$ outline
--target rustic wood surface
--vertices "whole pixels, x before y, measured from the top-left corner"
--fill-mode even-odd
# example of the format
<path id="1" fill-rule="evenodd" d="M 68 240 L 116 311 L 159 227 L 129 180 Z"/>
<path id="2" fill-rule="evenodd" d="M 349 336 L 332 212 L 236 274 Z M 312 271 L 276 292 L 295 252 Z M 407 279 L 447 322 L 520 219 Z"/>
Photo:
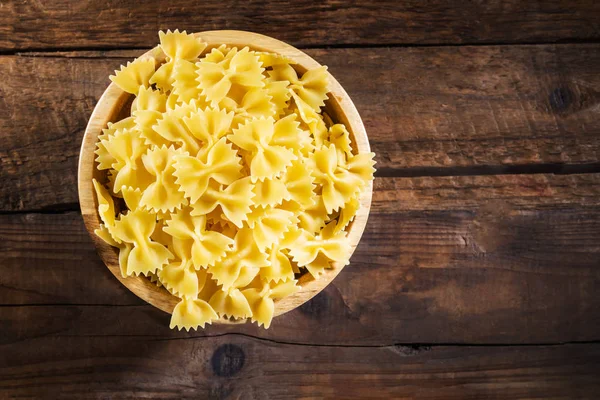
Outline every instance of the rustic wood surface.
<path id="1" fill-rule="evenodd" d="M 600 9 L 598 1 L 576 0 L 457 2 L 446 1 L 308 2 L 149 2 L 42 1 L 14 0 L 0 2 L 0 193 L 0 398 L 353 399 L 483 399 L 597 399 L 600 389 Z M 188 333 L 168 330 L 168 315 L 143 302 L 121 285 L 104 267 L 84 227 L 77 198 L 77 157 L 85 125 L 114 68 L 156 44 L 156 30 L 170 28 L 194 30 L 246 29 L 274 36 L 299 47 L 329 69 L 346 89 L 362 115 L 379 167 L 369 224 L 350 264 L 325 291 L 298 309 L 275 319 L 269 331 L 250 325 L 219 327 Z"/>
<path id="2" fill-rule="evenodd" d="M 134 0 L 116 1 L 36 1 L 8 0 L 2 2 L 0 17 L 0 49 L 12 51 L 25 49 L 108 48 L 141 48 L 154 46 L 158 29 L 185 29 L 194 32 L 216 29 L 238 29 L 252 31 L 276 37 L 297 46 L 425 44 L 506 43 L 530 42 L 541 43 L 578 40 L 591 40 L 600 38 L 600 5 L 595 0 L 575 0 L 567 2 L 559 0 L 534 1 L 502 0 L 467 2 L 462 3 L 449 0 L 409 0 L 405 1 L 379 0 L 373 2 L 324 0 L 317 2 L 306 0 L 287 2 L 269 0 L 226 3 L 215 0 L 202 1 L 182 0 L 166 3 L 160 0 L 148 0 L 141 3 Z"/>
<path id="3" fill-rule="evenodd" d="M 295 345 L 234 335 L 220 337 L 173 340 L 140 336 L 99 336 L 89 335 L 34 339 L 6 346 L 2 356 L 16 360 L 9 368 L 0 368 L 0 390 L 4 397 L 21 398 L 37 397 L 42 392 L 46 398 L 82 399 L 94 394 L 101 398 L 136 399 L 145 398 L 184 399 L 397 399 L 401 398 L 428 399 L 582 399 L 598 392 L 597 371 L 600 366 L 600 345 L 514 346 L 404 346 L 400 345 L 365 347 Z"/>

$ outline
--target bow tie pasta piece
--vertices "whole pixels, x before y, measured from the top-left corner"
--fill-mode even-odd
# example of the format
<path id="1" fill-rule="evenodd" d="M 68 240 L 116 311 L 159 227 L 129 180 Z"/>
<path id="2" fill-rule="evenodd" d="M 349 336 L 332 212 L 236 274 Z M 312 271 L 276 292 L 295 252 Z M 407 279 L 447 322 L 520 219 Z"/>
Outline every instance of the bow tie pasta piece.
<path id="1" fill-rule="evenodd" d="M 319 253 L 313 261 L 303 267 L 311 274 L 314 279 L 318 279 L 323 273 L 326 269 L 332 268 L 331 261 L 325 254 Z"/>
<path id="2" fill-rule="evenodd" d="M 137 97 L 133 104 L 136 106 L 132 113 L 135 122 L 135 126 L 140 133 L 140 135 L 145 141 L 146 145 L 152 146 L 153 145 L 159 146 L 168 145 L 169 141 L 158 134 L 152 127 L 157 124 L 158 120 L 161 119 L 162 115 L 166 110 L 167 96 L 160 91 L 149 88 L 140 87 Z"/>
<path id="3" fill-rule="evenodd" d="M 173 295 L 192 299 L 197 298 L 198 294 L 203 288 L 208 277 L 207 271 L 203 269 L 196 270 L 192 263 L 191 254 L 190 250 L 192 245 L 191 240 L 187 240 L 174 238 L 172 242 L 172 249 L 176 258 L 165 265 L 157 274 L 161 282 Z"/>
<path id="4" fill-rule="evenodd" d="M 302 232 L 297 226 L 293 226 L 285 233 L 283 239 L 277 243 L 273 244 L 269 253 L 269 259 L 270 265 L 261 268 L 259 274 L 262 279 L 267 282 L 284 282 L 293 279 L 295 271 L 291 261 L 288 256 L 287 253 L 293 244 L 299 237 Z"/>
<path id="5" fill-rule="evenodd" d="M 220 139 L 231 132 L 232 124 L 234 116 L 234 112 L 228 112 L 224 109 L 214 108 L 210 108 L 202 109 L 200 108 L 189 116 L 183 118 L 183 122 L 195 138 L 202 142 L 204 148 L 211 148 Z"/>
<path id="6" fill-rule="evenodd" d="M 279 65 L 287 64 L 289 65 L 298 64 L 295 60 L 291 59 L 286 56 L 280 54 L 267 52 L 254 52 L 258 55 L 263 67 L 266 68 L 270 68 Z"/>
<path id="7" fill-rule="evenodd" d="M 126 66 L 121 66 L 120 70 L 115 70 L 115 75 L 112 75 L 108 78 L 120 88 L 126 92 L 134 94 L 137 94 L 140 86 L 148 87 L 150 78 L 155 73 L 155 60 L 152 58 L 145 58 L 143 59 L 137 59 L 133 62 L 128 62 Z"/>
<path id="8" fill-rule="evenodd" d="M 328 137 L 328 130 L 326 125 L 320 114 L 312 108 L 297 95 L 292 92 L 292 97 L 298 113 L 301 119 L 308 129 L 312 136 L 314 141 L 314 145 L 318 148 L 324 144 Z"/>
<path id="9" fill-rule="evenodd" d="M 127 264 L 129 255 L 133 247 L 134 246 L 130 243 L 125 242 L 119 243 L 115 240 L 109 231 L 106 226 L 102 225 L 94 231 L 95 234 L 108 244 L 119 249 L 119 257 L 118 257 L 121 276 L 124 278 L 128 276 L 127 269 L 129 264 Z"/>
<path id="10" fill-rule="evenodd" d="M 226 59 L 231 59 L 237 52 L 237 47 L 235 52 L 230 50 L 234 48 L 230 48 L 225 45 L 226 44 L 222 44 L 218 47 L 213 49 L 204 57 L 204 61 L 214 63 L 220 63 Z"/>
<path id="11" fill-rule="evenodd" d="M 213 266 L 208 267 L 208 271 L 217 282 L 225 290 L 231 289 L 238 278 L 239 278 L 243 267 L 252 268 L 257 274 L 260 268 L 268 265 L 267 255 L 259 249 L 255 241 L 253 235 L 252 230 L 248 228 L 242 228 L 237 232 L 232 249 L 228 252 L 226 256 Z"/>
<path id="12" fill-rule="evenodd" d="M 272 101 L 273 97 L 270 95 L 269 91 L 263 88 L 252 88 L 246 92 L 242 91 L 243 94 L 239 100 L 235 100 L 237 96 L 226 97 L 218 104 L 228 110 L 236 112 L 236 121 L 238 124 L 243 123 L 247 119 L 263 117 L 273 117 L 277 112 L 276 106 Z"/>
<path id="13" fill-rule="evenodd" d="M 299 227 L 311 233 L 315 233 L 321 230 L 329 219 L 329 216 L 324 203 L 322 196 L 318 196 L 314 205 L 308 207 L 298 213 Z M 285 207 L 292 210 L 297 209 L 297 207 Z"/>
<path id="14" fill-rule="evenodd" d="M 241 171 L 240 158 L 232 147 L 224 138 L 222 138 L 205 153 L 200 155 L 200 157 L 194 157 L 182 155 L 175 157 L 175 163 L 174 163 L 176 182 L 184 193 L 187 198 L 193 203 L 197 202 L 200 197 L 205 193 L 211 180 L 221 184 L 227 185 L 231 184 L 242 176 Z"/>
<path id="15" fill-rule="evenodd" d="M 285 197 L 285 200 L 291 200 L 297 203 L 302 208 L 312 207 L 316 203 L 315 196 L 316 198 L 314 179 L 308 166 L 303 160 L 293 161 L 291 166 L 287 168 L 282 178 L 283 183 L 285 184 L 286 190 L 289 195 L 289 199 Z"/>
<path id="16" fill-rule="evenodd" d="M 179 191 L 179 187 L 175 182 L 175 177 L 173 174 L 175 170 L 173 166 L 174 160 L 177 155 L 185 155 L 182 150 L 177 150 L 172 146 L 168 148 L 164 147 L 156 147 L 142 156 L 142 160 L 146 169 L 153 177 L 153 181 L 144 191 L 140 201 L 141 206 L 156 212 L 173 212 L 175 208 L 179 208 L 186 203 L 184 193 Z"/>
<path id="17" fill-rule="evenodd" d="M 221 317 L 246 318 L 250 317 L 253 314 L 246 298 L 239 290 L 234 288 L 227 291 L 219 290 L 210 298 L 209 303 L 212 307 Z"/>
<path id="18" fill-rule="evenodd" d="M 323 66 L 306 71 L 300 79 L 292 66 L 286 63 L 282 63 L 273 66 L 271 71 L 267 72 L 272 80 L 277 81 L 286 81 L 290 82 L 289 88 L 304 102 L 315 111 L 319 112 L 321 107 L 325 105 L 324 101 L 328 98 L 327 94 L 328 90 L 328 78 L 327 67 Z"/>
<path id="19" fill-rule="evenodd" d="M 269 259 L 270 265 L 266 267 L 261 268 L 259 272 L 261 278 L 268 282 L 274 281 L 276 282 L 289 280 L 294 278 L 294 271 L 290 260 L 282 247 L 276 244 L 275 243 L 269 251 Z"/>
<path id="20" fill-rule="evenodd" d="M 214 310 L 206 301 L 198 299 L 191 299 L 183 298 L 176 306 L 173 311 L 170 323 L 170 328 L 172 329 L 176 328 L 179 330 L 184 329 L 188 332 L 191 328 L 195 330 L 199 327 L 204 328 L 207 323 L 211 324 L 213 320 L 218 319 L 218 316 Z"/>
<path id="21" fill-rule="evenodd" d="M 254 199 L 254 204 L 259 207 L 273 207 L 280 204 L 285 200 L 291 200 L 292 197 L 288 190 L 284 181 L 280 179 L 266 179 L 264 180 L 255 182 L 253 191 L 255 195 Z"/>
<path id="22" fill-rule="evenodd" d="M 93 185 L 96 193 L 98 204 L 98 209 L 101 221 L 106 225 L 109 230 L 114 225 L 115 221 L 115 210 L 114 203 L 113 199 L 107 189 L 95 179 L 93 179 Z"/>
<path id="23" fill-rule="evenodd" d="M 250 153 L 249 157 L 251 175 L 260 180 L 267 179 L 271 179 L 282 173 L 297 157 L 294 153 L 292 148 L 272 144 L 274 137 L 281 141 L 281 137 L 290 136 L 288 137 L 300 136 L 300 132 L 297 127 L 287 121 L 281 122 L 282 120 L 276 122 L 271 117 L 251 120 L 234 130 L 233 134 L 226 136 L 229 140 L 242 149 Z"/>
<path id="24" fill-rule="evenodd" d="M 252 230 L 255 241 L 258 247 L 262 250 L 269 248 L 275 243 L 281 240 L 290 227 L 298 225 L 298 220 L 294 213 L 283 209 L 273 208 L 264 208 L 260 207 L 253 210 L 248 217 L 248 225 Z"/>
<path id="25" fill-rule="evenodd" d="M 154 230 L 150 237 L 154 241 L 160 243 L 167 247 L 167 248 L 172 249 L 173 247 L 173 237 L 165 232 L 164 229 L 166 227 L 166 223 L 164 219 L 159 219 L 156 223 L 155 229 Z"/>
<path id="26" fill-rule="evenodd" d="M 262 67 L 258 56 L 252 52 L 251 53 L 247 47 L 239 51 L 235 48 L 231 49 L 220 61 L 217 53 L 213 56 L 202 59 L 197 63 L 198 85 L 206 99 L 214 106 L 218 105 L 230 92 L 234 85 L 238 85 L 246 89 L 254 87 L 262 87 L 265 85 L 262 74 L 264 70 Z"/>
<path id="27" fill-rule="evenodd" d="M 291 88 L 300 98 L 314 109 L 314 110 L 319 111 L 321 107 L 325 106 L 324 102 L 328 97 L 328 75 L 326 66 L 320 66 L 320 67 L 306 71 L 298 82 L 291 82 Z"/>
<path id="28" fill-rule="evenodd" d="M 254 281 L 259 274 L 260 268 L 253 266 L 246 265 L 241 268 L 240 273 L 237 279 L 233 283 L 232 287 L 237 288 L 242 288 L 246 287 Z"/>
<path id="29" fill-rule="evenodd" d="M 289 281 L 289 282 L 278 284 L 266 284 L 261 288 L 250 288 L 242 291 L 243 296 L 247 299 L 249 305 L 252 312 L 251 321 L 256 322 L 258 326 L 263 325 L 267 330 L 270 326 L 274 312 L 274 299 L 275 299 L 287 296 L 293 293 L 300 288 L 296 285 L 296 281 Z"/>
<path id="30" fill-rule="evenodd" d="M 153 233 L 156 223 L 155 215 L 143 210 L 137 210 L 129 212 L 116 221 L 113 229 L 113 233 L 116 239 L 133 244 L 133 248 L 128 256 L 127 263 L 127 275 L 134 275 L 153 273 L 162 268 L 173 255 L 165 246 L 150 239 L 150 235 Z"/>
<path id="31" fill-rule="evenodd" d="M 167 96 L 163 93 L 161 91 L 152 89 L 151 87 L 147 88 L 143 86 L 140 86 L 137 95 L 132 104 L 132 112 L 138 110 L 149 110 L 156 111 L 161 113 L 166 111 L 166 106 Z"/>
<path id="32" fill-rule="evenodd" d="M 135 128 L 135 123 L 133 117 L 128 117 L 114 123 L 110 122 L 107 124 L 107 128 L 102 129 L 102 133 L 97 137 L 99 141 L 108 139 L 109 137 L 113 135 L 118 131 L 126 130 Z"/>
<path id="33" fill-rule="evenodd" d="M 175 143 L 189 153 L 195 155 L 199 152 L 201 146 L 185 125 L 182 118 L 187 112 L 187 108 L 176 108 L 163 113 L 161 117 L 152 128 L 154 131 L 169 143 Z"/>
<path id="34" fill-rule="evenodd" d="M 143 189 L 149 185 L 151 181 L 151 177 L 145 169 L 141 161 L 141 155 L 147 150 L 147 146 L 137 130 L 133 129 L 125 129 L 127 130 L 118 131 L 107 139 L 102 141 L 102 143 L 107 152 L 115 160 L 111 166 L 116 172 L 113 190 L 118 193 L 122 187 L 131 187 Z"/>
<path id="35" fill-rule="evenodd" d="M 266 83 L 265 88 L 267 92 L 271 97 L 271 101 L 273 105 L 275 110 L 274 117 L 278 118 L 285 113 L 285 111 L 288 107 L 288 102 L 291 98 L 291 94 L 288 88 L 289 82 L 285 81 L 271 81 Z"/>
<path id="36" fill-rule="evenodd" d="M 143 141 L 140 137 L 139 132 L 134 129 L 125 129 L 116 131 L 113 135 L 109 135 L 106 139 L 102 140 L 102 144 L 106 150 L 114 160 L 113 164 L 110 167 L 118 171 L 139 158 L 145 151 L 146 147 Z"/>
<path id="37" fill-rule="evenodd" d="M 94 233 L 103 240 L 103 241 L 111 246 L 115 247 L 119 247 L 120 244 L 113 238 L 108 229 L 104 224 L 100 224 L 99 228 L 95 229 Z M 127 275 L 123 275 L 124 277 Z"/>
<path id="38" fill-rule="evenodd" d="M 310 170 L 301 158 L 292 162 L 292 165 L 288 167 L 280 178 L 272 179 L 266 179 L 255 183 L 254 193 L 257 195 L 254 199 L 255 206 L 268 207 L 283 206 L 281 208 L 297 213 L 304 209 L 309 208 L 315 205 L 317 195 L 314 191 L 316 187 L 314 183 L 314 178 L 311 174 Z"/>
<path id="39" fill-rule="evenodd" d="M 225 189 L 221 186 L 212 185 L 208 187 L 204 193 L 197 201 L 192 204 L 192 215 L 204 215 L 210 213 L 219 206 L 226 218 L 239 228 L 243 227 L 243 222 L 247 220 L 253 204 L 253 196 L 254 198 L 253 187 L 250 177 L 245 177 L 234 182 Z"/>
<path id="40" fill-rule="evenodd" d="M 338 152 L 338 158 L 345 161 L 352 156 L 351 139 L 348 131 L 343 124 L 335 124 L 329 128 L 329 136 L 328 141 L 335 146 Z"/>
<path id="41" fill-rule="evenodd" d="M 297 120 L 297 115 L 293 113 L 275 122 L 271 143 L 271 145 L 280 146 L 290 149 L 294 149 L 295 153 L 299 155 L 312 147 L 312 140 L 308 131 L 299 129 L 299 123 Z"/>
<path id="42" fill-rule="evenodd" d="M 111 169 L 107 172 L 107 176 L 108 180 L 106 184 L 106 185 L 110 191 L 111 195 L 116 198 L 121 198 L 123 197 L 122 192 L 123 194 L 122 189 L 120 192 L 116 193 L 115 191 L 115 187 L 116 171 L 115 171 Z"/>
<path id="43" fill-rule="evenodd" d="M 285 298 L 298 291 L 300 288 L 297 284 L 298 280 L 291 280 L 284 282 L 273 282 L 269 283 L 270 289 L 270 297 L 275 300 Z"/>
<path id="44" fill-rule="evenodd" d="M 210 226 L 210 230 L 218 231 L 218 232 L 222 233 L 231 238 L 233 238 L 238 229 L 237 226 L 227 219 L 220 208 L 218 207 L 212 211 L 206 214 L 207 222 Z M 192 214 L 196 214 L 192 210 Z"/>
<path id="45" fill-rule="evenodd" d="M 195 269 L 200 269 L 215 265 L 230 249 L 234 242 L 232 239 L 218 232 L 206 230 L 206 216 L 191 216 L 186 208 L 172 215 L 170 220 L 167 221 L 164 232 L 175 238 L 183 240 L 192 240 L 191 249 L 191 258 Z"/>
<path id="46" fill-rule="evenodd" d="M 132 115 L 134 116 L 136 127 L 147 146 L 168 146 L 171 142 L 163 137 L 154 130 L 154 127 L 162 117 L 163 113 L 153 110 L 135 110 Z"/>
<path id="47" fill-rule="evenodd" d="M 97 155 L 95 161 L 99 163 L 97 169 L 101 170 L 110 169 L 116 161 L 114 157 L 108 152 L 103 143 L 103 141 L 108 140 L 115 135 L 116 132 L 135 128 L 134 117 L 128 117 L 114 124 L 109 122 L 107 128 L 102 130 L 102 132 L 98 137 L 98 141 L 96 144 L 96 149 L 94 153 Z"/>
<path id="48" fill-rule="evenodd" d="M 333 233 L 337 233 L 344 230 L 350 223 L 354 218 L 360 207 L 360 204 L 357 198 L 353 198 L 340 209 L 340 211 L 337 224 Z"/>
<path id="49" fill-rule="evenodd" d="M 204 98 L 198 85 L 197 78 L 198 78 L 197 69 L 194 63 L 184 60 L 177 60 L 173 67 L 173 72 L 174 82 L 172 83 L 173 91 L 180 101 L 186 103 L 193 100 L 201 101 L 203 105 L 208 105 L 208 103 Z"/>
<path id="50" fill-rule="evenodd" d="M 175 79 L 173 71 L 175 62 L 173 59 L 163 64 L 156 70 L 149 80 L 150 84 L 155 86 L 165 93 L 172 90 Z"/>
<path id="51" fill-rule="evenodd" d="M 173 31 L 167 30 L 167 32 L 159 31 L 160 47 L 169 59 L 181 59 L 191 61 L 196 60 L 208 45 L 200 38 L 193 34 L 187 34 L 186 31 L 180 32 L 177 30 Z"/>
<path id="52" fill-rule="evenodd" d="M 337 154 L 336 148 L 332 143 L 328 146 L 324 146 L 314 152 L 309 159 L 309 164 L 312 168 L 312 172 L 316 182 L 322 186 L 322 196 L 327 213 L 337 210 L 362 190 L 366 186 L 367 182 L 373 179 L 374 165 L 373 157 L 375 153 L 361 154 L 354 156 L 348 161 L 347 165 L 340 165 Z"/>
<path id="53" fill-rule="evenodd" d="M 293 259 L 300 266 L 306 266 L 315 260 L 320 253 L 331 260 L 346 265 L 351 249 L 350 244 L 345 232 L 334 233 L 336 224 L 333 220 L 325 226 L 317 236 L 305 231 L 298 238 L 291 248 L 289 252 Z"/>
<path id="54" fill-rule="evenodd" d="M 345 167 L 349 173 L 360 177 L 364 182 L 368 182 L 373 180 L 373 175 L 375 171 L 374 164 L 375 166 L 375 161 L 373 159 L 375 155 L 372 151 L 371 153 L 361 153 L 348 158 Z"/>
<path id="55" fill-rule="evenodd" d="M 112 198 L 105 188 L 94 179 L 93 182 L 96 192 L 99 204 L 98 208 L 100 217 L 104 224 L 100 228 L 95 230 L 95 234 L 97 235 L 107 243 L 112 246 L 119 248 L 119 260 L 120 270 L 122 277 L 127 277 L 128 258 L 133 246 L 129 243 L 123 242 L 119 237 L 114 234 L 115 218 L 115 210 L 114 203 Z"/>
<path id="56" fill-rule="evenodd" d="M 255 288 L 243 289 L 242 294 L 246 299 L 251 310 L 251 321 L 256 322 L 259 327 L 263 324 L 266 329 L 269 328 L 274 312 L 274 302 L 269 295 L 269 286 L 265 285 L 264 289 L 260 290 Z"/>

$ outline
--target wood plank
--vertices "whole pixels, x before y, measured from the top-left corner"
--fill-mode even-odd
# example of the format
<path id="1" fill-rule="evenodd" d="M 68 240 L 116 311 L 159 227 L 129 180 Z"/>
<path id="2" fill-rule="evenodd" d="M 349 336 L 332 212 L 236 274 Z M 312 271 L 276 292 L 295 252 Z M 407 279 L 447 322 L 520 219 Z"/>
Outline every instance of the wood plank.
<path id="1" fill-rule="evenodd" d="M 237 332 L 292 343 L 363 345 L 387 345 L 397 343 L 548 343 L 598 340 L 600 336 L 599 298 L 600 284 L 600 174 L 568 175 L 523 175 L 377 179 L 371 216 L 364 236 L 349 266 L 325 291 L 301 308 L 277 318 L 267 332 L 252 325 L 210 328 L 193 334 L 178 333 L 168 330 L 168 315 L 143 304 L 114 279 L 96 255 L 78 213 L 0 215 L 0 320 L 5 321 L 3 331 L 5 343 L 46 335 L 91 335 L 100 332 L 115 335 L 161 335 L 172 338 Z"/>
<path id="2" fill-rule="evenodd" d="M 36 397 L 80 399 L 87 398 L 236 399 L 400 399 L 507 399 L 596 399 L 599 390 L 600 344 L 523 347 L 502 346 L 494 347 L 424 347 L 388 346 L 384 347 L 304 346 L 270 342 L 235 335 L 213 338 L 192 338 L 184 340 L 167 340 L 120 336 L 101 337 L 83 336 L 39 337 L 0 347 L 3 356 L 0 360 L 0 398 Z"/>
<path id="3" fill-rule="evenodd" d="M 95 48 L 150 47 L 157 41 L 156 33 L 160 29 L 185 29 L 196 32 L 212 29 L 242 29 L 270 35 L 298 46 L 351 45 L 466 43 L 519 43 L 568 41 L 598 39 L 600 30 L 600 8 L 597 2 L 586 0 L 570 1 L 567 7 L 561 0 L 549 0 L 542 2 L 524 2 L 517 0 L 476 2 L 467 6 L 447 0 L 435 0 L 424 3 L 418 0 L 363 2 L 354 1 L 344 2 L 328 0 L 317 3 L 306 0 L 283 3 L 276 1 L 247 2 L 242 6 L 227 7 L 215 0 L 205 1 L 182 0 L 169 4 L 156 0 L 141 3 L 130 0 L 107 4 L 86 0 L 74 4 L 67 2 L 31 2 L 11 0 L 3 2 L 0 17 L 0 50 L 68 48 Z"/>
<path id="4" fill-rule="evenodd" d="M 361 112 L 382 175 L 421 175 L 512 171 L 525 165 L 540 166 L 557 165 L 552 170 L 560 170 L 561 165 L 589 164 L 597 171 L 600 160 L 600 120 L 597 115 L 600 98 L 600 45 L 574 45 L 364 49 L 324 49 L 307 51 L 310 55 L 325 64 L 347 90 Z M 34 210 L 76 204 L 76 163 L 83 131 L 96 101 L 107 85 L 109 73 L 120 64 L 133 57 L 138 52 L 110 52 L 61 53 L 52 57 L 0 56 L 0 75 L 12 77 L 0 82 L 0 139 L 4 145 L 0 152 L 0 186 L 4 189 L 0 200 L 0 210 Z"/>

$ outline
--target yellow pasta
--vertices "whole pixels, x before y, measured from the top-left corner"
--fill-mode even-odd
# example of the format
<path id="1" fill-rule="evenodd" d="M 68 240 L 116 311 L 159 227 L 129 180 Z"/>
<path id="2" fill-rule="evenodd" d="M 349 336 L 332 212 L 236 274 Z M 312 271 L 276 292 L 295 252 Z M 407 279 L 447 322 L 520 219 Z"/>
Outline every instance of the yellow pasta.
<path id="1" fill-rule="evenodd" d="M 296 285 L 296 281 L 291 281 L 279 284 L 271 284 L 264 282 L 262 288 L 249 288 L 242 291 L 243 296 L 245 297 L 252 312 L 251 318 L 252 322 L 256 322 L 260 326 L 264 326 L 267 330 L 270 326 L 274 312 L 274 300 L 280 298 L 288 296 L 300 288 Z"/>
<path id="2" fill-rule="evenodd" d="M 241 272 L 247 273 L 254 272 L 258 274 L 260 268 L 269 264 L 266 253 L 261 250 L 256 243 L 251 228 L 242 228 L 235 235 L 233 247 L 221 261 L 213 266 L 209 266 L 208 270 L 217 283 L 222 286 L 223 290 L 227 290 L 233 287 L 237 287 L 236 282 L 241 276 L 243 282 L 249 280 Z M 248 270 L 243 271 L 244 267 Z"/>
<path id="3" fill-rule="evenodd" d="M 298 74 L 294 61 L 282 55 L 223 45 L 210 49 L 197 35 L 176 31 L 159 32 L 160 47 L 166 61 L 158 66 L 152 58 L 138 59 L 120 68 L 111 79 L 116 85 L 133 96 L 130 116 L 108 124 L 99 136 L 95 151 L 97 167 L 106 177 L 93 181 L 101 224 L 95 232 L 101 239 L 118 250 L 122 277 L 142 275 L 180 299 L 172 313 L 170 327 L 178 329 L 196 329 L 221 318 L 248 319 L 265 328 L 270 327 L 276 308 L 276 301 L 299 291 L 298 277 L 308 273 L 316 279 L 327 269 L 347 263 L 351 249 L 346 232 L 360 207 L 359 196 L 373 177 L 373 153 L 365 154 L 355 152 L 349 130 L 322 111 L 327 97 L 328 74 L 325 66 Z"/>
<path id="4" fill-rule="evenodd" d="M 334 143 L 317 149 L 309 158 L 309 164 L 311 167 L 311 172 L 315 179 L 316 183 L 322 185 L 322 196 L 326 211 L 330 213 L 337 210 L 361 191 L 372 177 L 374 170 L 373 165 L 372 154 L 361 154 L 351 157 L 345 165 L 338 160 L 337 151 Z"/>
<path id="5" fill-rule="evenodd" d="M 170 325 L 171 329 L 175 328 L 188 330 L 191 329 L 196 329 L 200 327 L 204 328 L 207 323 L 209 324 L 214 320 L 218 318 L 218 316 L 214 309 L 206 301 L 199 299 L 191 299 L 183 298 L 176 306 L 172 314 Z"/>
<path id="6" fill-rule="evenodd" d="M 110 80 L 122 89 L 128 93 L 137 94 L 140 86 L 146 87 L 149 86 L 149 81 L 155 70 L 155 61 L 151 57 L 146 59 L 138 59 L 131 63 L 127 62 L 127 66 L 121 66 L 120 70 L 116 70 L 114 76 L 110 76 Z"/>
<path id="7" fill-rule="evenodd" d="M 181 59 L 191 61 L 195 60 L 202 52 L 206 47 L 206 43 L 196 36 L 192 34 L 187 34 L 186 31 L 180 32 L 176 29 L 173 33 L 169 30 L 165 33 L 161 31 L 159 33 L 160 47 L 169 59 Z"/>
<path id="8" fill-rule="evenodd" d="M 154 215 L 144 210 L 135 210 L 123 215 L 120 219 L 116 221 L 112 231 L 113 235 L 117 241 L 125 242 L 133 244 L 133 248 L 127 259 L 127 275 L 136 275 L 140 274 L 153 273 L 160 269 L 173 255 L 164 245 L 153 241 L 150 238 L 156 224 L 156 220 Z"/>
<path id="9" fill-rule="evenodd" d="M 227 136 L 228 140 L 249 153 L 249 163 L 251 176 L 261 179 L 270 179 L 279 175 L 297 158 L 293 151 L 293 147 L 285 145 L 293 142 L 293 138 L 300 135 L 297 125 L 287 122 L 290 120 L 280 120 L 276 122 L 270 117 L 268 118 L 252 119 L 245 124 L 234 130 L 232 134 Z M 284 145 L 277 145 L 278 141 Z M 286 136 L 289 140 L 285 140 Z"/>
<path id="10" fill-rule="evenodd" d="M 233 149 L 231 143 L 228 143 L 225 138 L 221 138 L 219 141 L 199 157 L 185 156 L 176 156 L 174 165 L 176 181 L 185 195 L 192 203 L 196 203 L 204 194 L 207 190 L 211 181 L 222 185 L 231 185 L 238 179 L 242 177 L 240 161 L 237 151 Z"/>
<path id="11" fill-rule="evenodd" d="M 157 276 L 166 289 L 176 296 L 186 298 L 196 298 L 203 287 L 208 277 L 206 270 L 194 268 L 190 251 L 191 247 L 189 240 L 173 238 L 172 243 L 172 249 L 176 258 L 165 265 L 162 269 L 157 272 Z"/>
<path id="12" fill-rule="evenodd" d="M 195 269 L 207 268 L 213 265 L 223 257 L 234 243 L 232 239 L 221 233 L 214 231 L 206 230 L 206 216 L 204 215 L 193 217 L 187 209 L 182 209 L 177 213 L 172 215 L 170 220 L 167 221 L 163 231 L 175 238 L 182 240 L 191 240 L 190 247 L 191 260 Z"/>
<path id="13" fill-rule="evenodd" d="M 218 290 L 210 299 L 209 303 L 213 308 L 216 311 L 223 317 L 246 318 L 252 316 L 252 311 L 245 296 L 236 287 L 227 291 L 223 290 Z"/>
<path id="14" fill-rule="evenodd" d="M 241 88 L 242 90 L 257 87 L 262 87 L 265 85 L 262 66 L 258 56 L 246 47 L 239 51 L 235 48 L 230 50 L 219 59 L 219 57 L 206 58 L 197 63 L 198 85 L 206 99 L 214 106 L 218 104 L 234 90 Z"/>
<path id="15" fill-rule="evenodd" d="M 252 186 L 250 177 L 246 177 L 235 181 L 225 188 L 221 185 L 215 185 L 209 186 L 202 196 L 195 202 L 192 205 L 193 210 L 191 215 L 202 215 L 210 213 L 219 207 L 225 217 L 239 228 L 242 228 L 244 221 L 247 221 L 253 202 L 253 197 Z"/>

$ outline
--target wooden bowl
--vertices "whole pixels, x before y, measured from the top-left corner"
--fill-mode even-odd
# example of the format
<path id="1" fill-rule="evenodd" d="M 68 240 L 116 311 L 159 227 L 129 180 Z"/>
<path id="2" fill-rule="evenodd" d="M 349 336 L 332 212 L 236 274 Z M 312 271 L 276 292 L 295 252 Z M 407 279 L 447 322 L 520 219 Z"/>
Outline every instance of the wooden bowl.
<path id="1" fill-rule="evenodd" d="M 78 187 L 81 210 L 86 227 L 103 261 L 116 278 L 137 296 L 156 307 L 168 313 L 172 311 L 179 300 L 162 287 L 158 287 L 147 278 L 134 276 L 125 278 L 121 276 L 118 261 L 118 249 L 107 244 L 93 233 L 99 227 L 101 222 L 97 209 L 98 205 L 91 178 L 95 178 L 100 182 L 107 182 L 106 171 L 98 171 L 94 151 L 99 135 L 109 122 L 115 122 L 129 115 L 129 104 L 133 96 L 111 83 L 101 97 L 96 106 L 87 125 L 81 148 L 78 172 Z M 301 51 L 281 41 L 259 34 L 242 31 L 208 31 L 195 34 L 208 43 L 207 51 L 222 44 L 242 48 L 246 46 L 253 50 L 277 53 L 287 56 L 298 63 L 295 67 L 299 74 L 321 65 Z M 334 122 L 345 124 L 350 133 L 354 152 L 371 152 L 365 129 L 357 110 L 348 95 L 334 77 L 329 74 L 330 91 L 326 103 L 326 110 Z M 334 269 L 327 269 L 317 281 L 307 273 L 300 277 L 298 284 L 302 288 L 291 296 L 275 302 L 275 316 L 285 313 L 303 304 L 324 289 L 338 274 L 345 266 L 333 264 Z M 361 206 L 354 220 L 347 229 L 353 252 L 358 244 L 364 230 L 370 209 L 372 194 L 372 183 L 370 183 L 359 199 Z M 159 65 L 165 61 L 165 55 L 158 46 L 140 57 L 153 57 Z M 221 319 L 216 323 L 232 323 L 227 319 Z"/>

